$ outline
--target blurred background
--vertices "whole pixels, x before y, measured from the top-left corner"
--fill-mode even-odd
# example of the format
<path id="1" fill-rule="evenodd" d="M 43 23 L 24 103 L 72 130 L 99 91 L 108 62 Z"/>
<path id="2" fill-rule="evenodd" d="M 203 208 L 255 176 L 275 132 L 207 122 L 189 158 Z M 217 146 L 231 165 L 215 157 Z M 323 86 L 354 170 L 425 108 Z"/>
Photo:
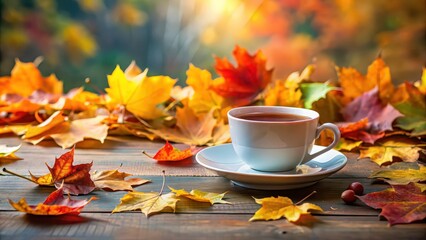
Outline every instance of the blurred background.
<path id="1" fill-rule="evenodd" d="M 168 75 L 179 80 L 180 85 L 185 84 L 186 72 L 189 63 L 214 71 L 214 56 L 232 58 L 232 50 L 237 44 L 253 53 L 258 49 L 262 49 L 267 57 L 269 65 L 275 67 L 274 78 L 285 78 L 291 72 L 300 70 L 314 61 L 319 65 L 313 79 L 320 81 L 336 80 L 334 66 L 352 66 L 365 73 L 368 66 L 380 51 L 391 70 L 393 81 L 397 83 L 407 80 L 412 81 L 420 79 L 422 67 L 426 62 L 426 1 L 420 0 L 263 0 L 121 0 L 0 0 L 1 13 L 0 34 L 0 75 L 9 75 L 16 58 L 28 62 L 41 55 L 44 59 L 40 67 L 44 76 L 54 72 L 63 82 L 66 90 L 83 85 L 86 77 L 102 89 L 107 86 L 106 75 L 111 73 L 118 63 L 124 70 L 134 59 L 141 68 L 149 68 L 149 75 Z"/>

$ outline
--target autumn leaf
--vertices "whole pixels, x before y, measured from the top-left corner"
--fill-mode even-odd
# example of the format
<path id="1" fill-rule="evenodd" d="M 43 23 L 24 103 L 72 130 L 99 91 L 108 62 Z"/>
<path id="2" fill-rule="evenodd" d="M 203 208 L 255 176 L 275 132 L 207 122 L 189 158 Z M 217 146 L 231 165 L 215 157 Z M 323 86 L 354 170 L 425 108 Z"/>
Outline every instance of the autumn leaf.
<path id="1" fill-rule="evenodd" d="M 414 182 L 414 183 L 426 181 L 426 167 L 422 165 L 416 163 L 398 162 L 400 163 L 395 163 L 391 165 L 385 169 L 381 169 L 373 172 L 368 178 L 374 178 L 386 181 L 387 182 L 392 185 L 405 185 Z"/>
<path id="2" fill-rule="evenodd" d="M 284 197 L 279 196 L 277 197 L 271 197 L 259 199 L 255 199 L 256 203 L 263 205 L 254 215 L 249 221 L 262 220 L 277 220 L 284 217 L 290 222 L 297 224 L 300 219 L 305 215 L 310 215 L 309 210 L 323 211 L 320 207 L 314 204 L 308 203 L 304 203 L 300 205 L 298 203 L 294 204 L 290 198 Z"/>
<path id="3" fill-rule="evenodd" d="M 18 211 L 23 212 L 34 215 L 45 215 L 54 216 L 68 214 L 78 215 L 85 206 L 91 201 L 97 199 L 94 197 L 89 198 L 91 199 L 85 200 L 73 200 L 70 198 L 64 198 L 63 194 L 63 188 L 61 187 L 55 191 L 50 194 L 43 203 L 40 203 L 35 206 L 33 205 L 28 205 L 24 197 L 16 203 L 9 199 L 9 202 L 13 208 L 14 208 Z"/>
<path id="4" fill-rule="evenodd" d="M 384 132 L 388 130 L 393 130 L 392 125 L 394 120 L 402 115 L 393 107 L 389 104 L 384 105 L 381 102 L 378 95 L 378 88 L 374 88 L 374 89 L 362 95 L 342 109 L 342 113 L 345 121 L 348 123 L 355 123 L 359 121 L 363 122 L 366 118 L 368 121 L 367 126 L 359 131 L 351 132 L 351 135 L 342 134 L 342 137 L 349 137 L 354 140 L 361 140 L 368 143 L 374 143 L 378 139 L 384 136 Z"/>
<path id="5" fill-rule="evenodd" d="M 275 81 L 265 90 L 264 99 L 265 105 L 269 106 L 273 106 L 277 105 L 280 106 L 299 107 L 303 106 L 302 96 L 302 92 L 300 89 L 300 83 L 304 80 L 309 80 L 315 68 L 314 65 L 309 65 L 301 72 L 303 73 L 294 72 L 289 75 L 285 81 L 280 79 Z"/>
<path id="6" fill-rule="evenodd" d="M 211 87 L 211 89 L 219 95 L 226 99 L 228 105 L 239 106 L 246 105 L 252 102 L 256 98 L 258 94 L 262 92 L 271 80 L 272 70 L 266 70 L 266 58 L 260 50 L 254 55 L 249 54 L 246 49 L 236 46 L 233 52 L 237 65 L 235 68 L 225 57 L 224 59 L 216 58 L 215 70 L 224 78 L 215 81 Z"/>
<path id="7" fill-rule="evenodd" d="M 382 165 L 386 163 L 390 163 L 394 162 L 394 158 L 398 158 L 405 162 L 415 162 L 420 157 L 419 152 L 426 152 L 425 150 L 417 146 L 417 142 L 406 138 L 393 138 L 391 137 L 379 143 L 378 145 L 364 148 L 360 150 L 360 154 L 359 159 L 364 158 L 371 158 L 371 160 L 379 165 Z"/>
<path id="8" fill-rule="evenodd" d="M 55 186 L 54 181 L 51 173 L 49 173 L 39 177 L 35 176 L 30 172 L 29 173 L 31 177 L 32 181 L 41 186 Z"/>
<path id="9" fill-rule="evenodd" d="M 50 137 L 59 145 L 63 148 L 69 148 L 78 142 L 82 141 L 86 138 L 96 139 L 103 143 L 108 133 L 108 126 L 102 123 L 105 116 L 99 116 L 92 118 L 78 119 L 70 121 L 68 117 L 63 116 L 61 111 L 57 111 L 46 120 L 38 125 L 29 128 L 23 137 L 25 141 L 37 144 L 47 138 Z"/>
<path id="10" fill-rule="evenodd" d="M 56 78 L 53 74 L 48 77 L 43 77 L 35 64 L 31 62 L 26 63 L 16 60 L 14 68 L 12 69 L 10 78 L 5 82 L 4 91 L 8 93 L 12 93 L 17 94 L 21 96 L 26 97 L 30 96 L 33 92 L 37 90 L 41 90 L 45 92 L 56 94 L 62 94 L 63 83 Z"/>
<path id="11" fill-rule="evenodd" d="M 404 115 L 396 120 L 396 126 L 397 126 L 405 130 L 412 131 L 411 134 L 413 136 L 419 136 L 426 135 L 426 95 L 421 93 L 416 87 L 409 83 L 404 83 L 404 90 L 400 92 L 405 91 L 408 96 L 408 99 L 404 99 L 398 103 L 394 103 L 395 108 L 399 111 Z"/>
<path id="12" fill-rule="evenodd" d="M 325 98 L 327 94 L 329 91 L 337 89 L 337 88 L 326 83 L 304 83 L 300 85 L 300 87 L 301 91 L 304 102 L 304 107 L 310 109 L 312 108 L 312 104 L 320 99 Z"/>
<path id="13" fill-rule="evenodd" d="M 142 192 L 130 192 L 126 194 L 120 199 L 120 203 L 113 209 L 112 213 L 127 211 L 139 210 L 143 213 L 148 217 L 152 214 L 169 210 L 175 211 L 176 207 L 176 203 L 179 201 L 172 192 L 165 194 L 163 194 L 165 183 L 165 173 L 163 170 L 163 183 L 160 192 L 152 192 L 148 193 Z"/>
<path id="14" fill-rule="evenodd" d="M 15 155 L 15 151 L 16 152 L 20 149 L 21 145 L 15 146 L 0 145 L 0 161 L 3 160 L 17 160 L 22 159 Z"/>
<path id="15" fill-rule="evenodd" d="M 392 187 L 382 191 L 370 193 L 363 196 L 356 196 L 367 205 L 375 209 L 382 209 L 380 215 L 386 218 L 390 225 L 405 223 L 410 223 L 418 220 L 422 220 L 426 218 L 426 193 L 423 193 L 415 184 L 411 183 L 407 185 L 392 185 Z"/>
<path id="16" fill-rule="evenodd" d="M 205 145 L 211 143 L 213 143 L 215 132 L 219 124 L 224 124 L 213 117 L 213 110 L 207 113 L 203 113 L 197 114 L 189 107 L 187 101 L 182 101 L 183 107 L 176 110 L 176 126 L 172 128 L 165 127 L 158 129 L 150 129 L 148 130 L 165 140 L 176 142 L 183 143 L 190 145 Z M 226 134 L 225 131 L 221 133 Z"/>
<path id="17" fill-rule="evenodd" d="M 365 76 L 360 73 L 354 68 L 337 68 L 338 77 L 344 94 L 346 99 L 345 104 L 350 102 L 365 93 L 370 91 L 376 87 L 378 88 L 378 94 L 379 98 L 383 103 L 387 103 L 393 92 L 394 88 L 391 79 L 390 70 L 381 57 L 380 56 L 374 60 L 368 68 L 367 74 Z"/>
<path id="18" fill-rule="evenodd" d="M 225 196 L 227 192 L 221 193 L 223 194 L 208 192 L 206 192 L 195 189 L 188 193 L 188 192 L 183 189 L 175 189 L 171 187 L 168 188 L 172 191 L 172 192 L 176 194 L 177 197 L 181 197 L 181 196 L 195 201 L 202 202 L 207 202 L 211 204 L 212 205 L 216 203 L 225 204 L 232 204 L 229 202 L 221 199 Z"/>
<path id="19" fill-rule="evenodd" d="M 189 107 L 194 110 L 195 113 L 206 113 L 213 109 L 220 109 L 223 101 L 223 97 L 219 95 L 210 89 L 214 81 L 221 81 L 218 79 L 212 80 L 211 73 L 206 70 L 203 70 L 194 66 L 195 65 L 190 64 L 188 69 L 186 73 L 187 77 L 186 83 L 194 90 L 192 97 L 191 95 L 188 102 Z"/>
<path id="20" fill-rule="evenodd" d="M 191 147 L 184 150 L 181 150 L 172 146 L 167 140 L 165 144 L 162 148 L 160 148 L 156 154 L 152 157 L 148 155 L 149 157 L 158 161 L 180 161 L 188 158 L 193 156 L 195 149 Z M 146 154 L 145 152 L 142 153 Z"/>
<path id="21" fill-rule="evenodd" d="M 141 185 L 151 181 L 139 178 L 135 178 L 125 179 L 126 178 L 133 175 L 128 173 L 122 172 L 117 171 L 119 170 L 107 170 L 105 171 L 95 171 L 91 174 L 91 178 L 96 188 L 100 189 L 116 191 L 124 190 L 125 191 L 134 191 L 133 187 Z"/>
<path id="22" fill-rule="evenodd" d="M 82 87 L 74 89 L 73 89 L 69 91 L 66 95 L 62 96 L 54 103 L 47 105 L 51 108 L 55 110 L 65 110 L 77 112 L 84 111 L 88 110 L 91 104 L 100 103 L 101 101 L 99 96 L 93 93 L 85 91 Z"/>
<path id="23" fill-rule="evenodd" d="M 157 106 L 170 98 L 170 92 L 176 81 L 166 76 L 159 76 L 147 77 L 147 69 L 142 73 L 133 61 L 132 63 L 126 70 L 125 74 L 118 65 L 111 75 L 108 75 L 108 79 L 109 87 L 106 91 L 113 101 L 118 104 L 125 107 L 130 112 L 144 119 L 154 119 L 164 114 L 162 112 Z"/>
<path id="24" fill-rule="evenodd" d="M 32 113 L 38 111 L 41 107 L 42 109 L 42 105 L 33 102 L 27 98 L 23 98 L 23 99 L 17 102 L 6 105 L 8 106 L 0 107 L 0 112 L 5 112 L 12 113 L 21 112 Z"/>
<path id="25" fill-rule="evenodd" d="M 339 150 L 346 151 L 351 151 L 356 148 L 362 146 L 360 145 L 364 142 L 360 141 L 355 141 L 349 140 L 342 138 L 341 138 L 335 148 L 335 149 L 341 151 Z"/>

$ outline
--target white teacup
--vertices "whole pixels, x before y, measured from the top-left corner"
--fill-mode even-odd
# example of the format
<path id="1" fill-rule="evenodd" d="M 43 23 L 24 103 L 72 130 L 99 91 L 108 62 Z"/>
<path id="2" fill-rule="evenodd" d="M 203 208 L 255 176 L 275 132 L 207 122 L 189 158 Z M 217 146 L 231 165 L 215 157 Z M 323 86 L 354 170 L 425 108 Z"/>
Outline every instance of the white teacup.
<path id="1" fill-rule="evenodd" d="M 284 107 L 276 106 L 250 106 L 248 107 L 240 107 L 232 109 L 228 112 L 228 116 L 233 147 L 238 157 L 253 169 L 261 171 L 286 171 L 294 169 L 299 165 L 307 162 L 331 149 L 338 143 L 340 136 L 340 132 L 337 126 L 331 123 L 326 123 L 318 127 L 319 114 L 315 111 L 301 108 Z M 330 129 L 334 135 L 334 141 L 327 147 L 315 153 L 311 152 L 315 139 L 319 137 L 320 132 L 325 129 Z"/>

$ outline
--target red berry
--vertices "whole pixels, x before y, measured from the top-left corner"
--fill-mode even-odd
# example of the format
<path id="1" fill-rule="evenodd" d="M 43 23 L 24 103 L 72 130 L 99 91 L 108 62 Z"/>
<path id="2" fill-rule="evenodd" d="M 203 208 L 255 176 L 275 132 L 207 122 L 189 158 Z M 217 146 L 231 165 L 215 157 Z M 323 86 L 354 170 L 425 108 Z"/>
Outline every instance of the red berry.
<path id="1" fill-rule="evenodd" d="M 341 194 L 341 198 L 346 204 L 350 204 L 354 202 L 355 202 L 356 198 L 355 196 L 355 192 L 352 190 L 346 190 Z"/>
<path id="2" fill-rule="evenodd" d="M 354 182 L 350 184 L 348 188 L 349 189 L 354 191 L 356 195 L 360 195 L 359 196 L 363 194 L 364 189 L 363 185 L 359 182 Z"/>

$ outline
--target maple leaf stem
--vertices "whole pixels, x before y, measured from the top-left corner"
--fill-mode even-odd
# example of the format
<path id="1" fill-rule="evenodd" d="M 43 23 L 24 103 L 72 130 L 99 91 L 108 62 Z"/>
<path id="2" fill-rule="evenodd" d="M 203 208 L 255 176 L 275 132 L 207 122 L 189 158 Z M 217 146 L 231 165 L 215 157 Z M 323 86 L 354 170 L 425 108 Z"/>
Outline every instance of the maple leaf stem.
<path id="1" fill-rule="evenodd" d="M 32 179 L 29 178 L 19 174 L 13 172 L 8 170 L 5 168 L 3 168 L 3 171 L 12 175 L 25 179 L 32 182 L 36 184 L 38 184 L 37 182 Z"/>
<path id="2" fill-rule="evenodd" d="M 85 83 L 89 85 L 100 95 L 104 95 L 106 93 L 103 91 L 91 82 L 90 78 L 86 78 L 85 81 Z"/>
<path id="3" fill-rule="evenodd" d="M 142 154 L 143 154 L 150 158 L 152 158 L 154 157 L 150 155 L 144 150 L 143 149 Z"/>
<path id="4" fill-rule="evenodd" d="M 180 100 L 175 100 L 171 102 L 168 106 L 164 108 L 164 111 L 167 112 L 175 106 L 180 103 Z"/>
<path id="5" fill-rule="evenodd" d="M 296 203 L 295 205 L 299 205 L 300 204 L 307 199 L 316 193 L 316 191 L 311 192 L 309 195 L 308 195 Z"/>
<path id="6" fill-rule="evenodd" d="M 149 128 L 152 128 L 152 126 L 144 120 L 138 116 L 134 114 L 135 118 L 141 123 L 145 126 Z"/>
<path id="7" fill-rule="evenodd" d="M 163 180 L 161 189 L 159 193 L 159 195 L 162 195 L 163 189 L 164 191 L 165 183 L 165 170 L 163 170 L 162 173 Z"/>

